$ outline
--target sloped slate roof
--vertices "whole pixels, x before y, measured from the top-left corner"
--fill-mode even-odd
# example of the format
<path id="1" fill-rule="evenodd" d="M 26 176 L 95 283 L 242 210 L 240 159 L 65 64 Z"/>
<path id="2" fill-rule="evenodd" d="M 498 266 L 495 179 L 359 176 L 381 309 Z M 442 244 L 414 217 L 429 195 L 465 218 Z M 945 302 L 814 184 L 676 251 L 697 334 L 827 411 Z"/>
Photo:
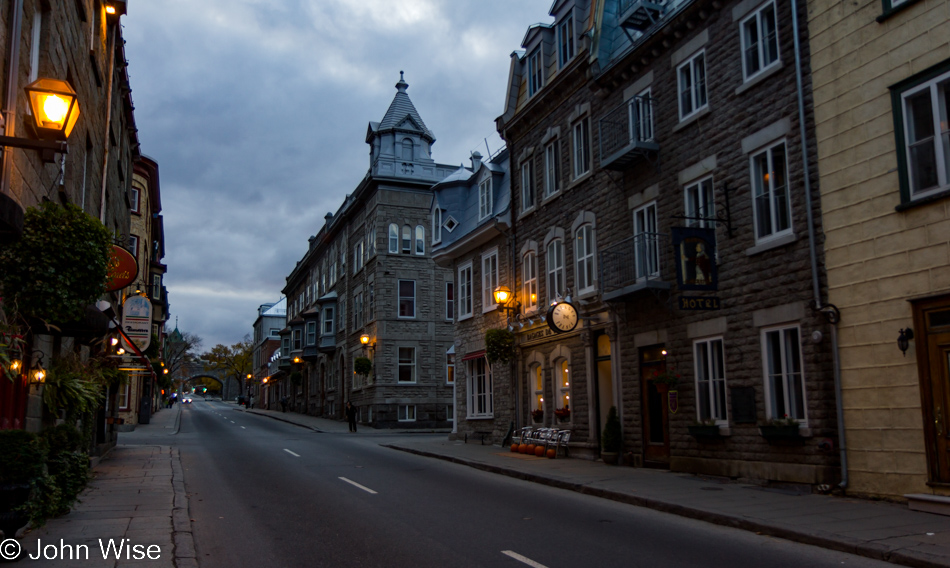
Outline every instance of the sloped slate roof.
<path id="1" fill-rule="evenodd" d="M 407 93 L 408 85 L 402 78 L 402 71 L 400 81 L 396 84 L 397 92 L 383 119 L 379 123 L 378 130 L 394 129 L 404 122 L 407 117 L 411 119 L 415 126 L 431 141 L 435 140 L 434 134 L 426 127 L 422 119 L 410 99 Z"/>

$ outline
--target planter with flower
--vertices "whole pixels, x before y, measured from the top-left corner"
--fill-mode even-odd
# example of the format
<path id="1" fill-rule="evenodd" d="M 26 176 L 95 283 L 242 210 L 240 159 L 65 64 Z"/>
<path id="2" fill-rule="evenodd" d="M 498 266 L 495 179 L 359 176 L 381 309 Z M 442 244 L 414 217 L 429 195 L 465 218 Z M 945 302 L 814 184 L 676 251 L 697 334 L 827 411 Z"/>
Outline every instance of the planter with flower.
<path id="1" fill-rule="evenodd" d="M 719 426 L 714 419 L 702 419 L 704 420 L 699 420 L 687 427 L 690 436 L 699 439 L 721 438 L 721 434 Z"/>
<path id="2" fill-rule="evenodd" d="M 557 409 L 553 412 L 557 418 L 559 422 L 566 422 L 570 420 L 571 413 L 570 408 L 566 406 L 563 408 Z"/>
<path id="3" fill-rule="evenodd" d="M 675 368 L 672 366 L 662 371 L 653 371 L 652 378 L 653 383 L 659 393 L 664 394 L 677 386 L 681 378 L 679 374 L 675 372 Z"/>
<path id="4" fill-rule="evenodd" d="M 769 420 L 768 422 L 759 426 L 760 434 L 771 443 L 774 441 L 793 441 L 802 439 L 799 421 L 784 414 L 783 418 Z"/>
<path id="5" fill-rule="evenodd" d="M 532 420 L 536 423 L 540 423 L 543 421 L 544 413 L 543 409 L 538 409 L 531 411 Z"/>

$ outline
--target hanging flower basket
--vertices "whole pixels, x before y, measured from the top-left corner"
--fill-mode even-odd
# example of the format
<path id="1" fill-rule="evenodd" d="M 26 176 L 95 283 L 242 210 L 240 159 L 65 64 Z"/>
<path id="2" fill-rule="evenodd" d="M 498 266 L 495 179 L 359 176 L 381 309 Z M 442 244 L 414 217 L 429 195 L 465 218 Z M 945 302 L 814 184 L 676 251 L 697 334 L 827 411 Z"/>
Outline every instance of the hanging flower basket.
<path id="1" fill-rule="evenodd" d="M 663 371 L 654 371 L 651 378 L 652 382 L 659 393 L 665 394 L 671 389 L 675 388 L 678 384 L 681 378 L 681 376 L 676 372 L 674 367 L 671 366 Z"/>
<path id="2" fill-rule="evenodd" d="M 531 411 L 531 415 L 534 422 L 537 423 L 541 423 L 543 420 L 544 415 L 544 411 L 540 409 L 536 409 L 538 410 Z"/>
<path id="3" fill-rule="evenodd" d="M 566 408 L 561 408 L 563 409 L 558 409 L 553 412 L 557 418 L 559 422 L 566 422 L 570 420 L 571 413 L 570 409 Z"/>

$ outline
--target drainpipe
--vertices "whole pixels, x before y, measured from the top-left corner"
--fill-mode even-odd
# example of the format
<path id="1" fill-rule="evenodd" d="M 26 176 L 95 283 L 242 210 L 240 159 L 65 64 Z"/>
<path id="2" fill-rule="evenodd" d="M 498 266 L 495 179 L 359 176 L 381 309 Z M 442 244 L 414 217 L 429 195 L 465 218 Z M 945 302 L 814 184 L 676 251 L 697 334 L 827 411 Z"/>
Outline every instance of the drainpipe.
<path id="1" fill-rule="evenodd" d="M 111 29 L 111 36 L 109 40 L 109 47 L 107 53 L 108 61 L 107 102 L 106 100 L 105 134 L 103 142 L 103 167 L 101 188 L 100 221 L 104 226 L 106 223 L 106 196 L 110 142 L 113 86 L 113 81 L 115 57 L 115 43 L 118 32 L 118 28 L 116 24 L 110 24 L 107 28 L 107 32 Z"/>
<path id="2" fill-rule="evenodd" d="M 21 37 L 23 0 L 14 0 L 9 31 L 9 43 L 8 54 L 10 62 L 7 79 L 7 87 L 3 112 L 5 121 L 4 128 L 4 134 L 11 137 L 15 136 L 16 111 L 19 64 L 19 50 Z M 7 147 L 3 152 L 0 174 L 2 178 L 0 185 L 4 194 L 10 195 L 10 182 L 12 166 L 12 148 Z"/>
<path id="3" fill-rule="evenodd" d="M 831 326 L 836 411 L 838 424 L 838 433 L 842 480 L 839 485 L 842 490 L 848 487 L 848 469 L 843 414 L 842 390 L 841 385 L 839 351 L 837 335 L 837 325 L 840 320 L 840 313 L 834 305 L 822 306 L 816 248 L 816 239 L 812 206 L 810 179 L 810 167 L 808 158 L 806 128 L 806 119 L 803 88 L 800 36 L 798 17 L 798 0 L 791 0 L 797 94 L 804 179 L 806 209 L 813 291 L 815 308 L 826 315 Z"/>

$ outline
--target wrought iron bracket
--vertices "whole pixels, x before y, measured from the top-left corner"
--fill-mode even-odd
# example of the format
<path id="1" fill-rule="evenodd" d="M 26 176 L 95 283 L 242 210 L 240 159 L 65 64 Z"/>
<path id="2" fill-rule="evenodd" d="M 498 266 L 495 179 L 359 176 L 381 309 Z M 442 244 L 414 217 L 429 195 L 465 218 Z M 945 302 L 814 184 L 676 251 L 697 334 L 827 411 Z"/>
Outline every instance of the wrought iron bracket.
<path id="1" fill-rule="evenodd" d="M 727 184 L 723 184 L 724 206 L 717 209 L 716 213 L 716 217 L 696 217 L 681 215 L 672 215 L 671 218 L 676 219 L 680 219 L 709 222 L 726 225 L 727 233 L 729 238 L 734 237 L 734 230 L 731 217 L 731 209 L 729 195 L 732 192 L 736 191 L 736 188 L 730 188 Z"/>

